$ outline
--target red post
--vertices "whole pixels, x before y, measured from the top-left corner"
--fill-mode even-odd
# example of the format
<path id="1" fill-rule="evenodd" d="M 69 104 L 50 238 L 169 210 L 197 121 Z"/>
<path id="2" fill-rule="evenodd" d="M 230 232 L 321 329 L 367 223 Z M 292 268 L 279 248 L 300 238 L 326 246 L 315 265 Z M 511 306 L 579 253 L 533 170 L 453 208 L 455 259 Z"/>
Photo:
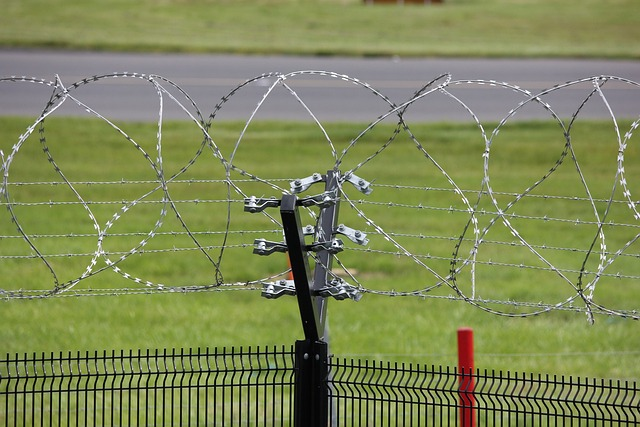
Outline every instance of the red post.
<path id="1" fill-rule="evenodd" d="M 474 388 L 474 362 L 473 329 L 466 327 L 464 328 L 459 328 L 457 332 L 458 346 L 458 364 L 459 386 L 459 425 L 463 427 L 476 427 L 475 403 Z"/>
<path id="2" fill-rule="evenodd" d="M 287 276 L 287 280 L 294 280 L 293 272 L 291 268 L 291 263 L 288 253 L 287 256 L 287 265 L 290 271 L 289 272 Z"/>

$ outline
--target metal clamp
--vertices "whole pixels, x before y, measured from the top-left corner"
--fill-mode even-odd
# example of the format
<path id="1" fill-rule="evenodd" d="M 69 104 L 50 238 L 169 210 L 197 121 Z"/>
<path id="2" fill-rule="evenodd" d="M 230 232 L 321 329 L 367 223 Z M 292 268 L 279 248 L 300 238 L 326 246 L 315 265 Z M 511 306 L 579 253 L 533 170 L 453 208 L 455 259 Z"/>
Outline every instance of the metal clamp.
<path id="1" fill-rule="evenodd" d="M 338 194 L 337 189 L 335 190 L 327 191 L 317 195 L 299 199 L 298 204 L 305 207 L 317 206 L 321 208 L 326 208 L 336 204 L 338 198 Z"/>
<path id="2" fill-rule="evenodd" d="M 366 233 L 364 233 L 358 230 L 353 229 L 344 225 L 345 224 L 341 224 L 336 228 L 335 232 L 344 235 L 348 238 L 355 243 L 365 246 L 367 245 L 369 241 L 366 237 Z"/>
<path id="3" fill-rule="evenodd" d="M 334 254 L 343 251 L 344 247 L 343 241 L 335 238 L 330 241 L 320 242 L 315 242 L 310 245 L 306 247 L 307 250 L 315 252 L 319 252 L 324 250 L 332 254 Z"/>
<path id="4" fill-rule="evenodd" d="M 268 299 L 275 299 L 280 297 L 284 295 L 295 296 L 296 294 L 295 285 L 293 280 L 282 280 L 278 282 L 269 282 L 263 283 L 263 287 L 262 296 Z"/>
<path id="5" fill-rule="evenodd" d="M 362 295 L 358 288 L 345 282 L 344 280 L 337 278 L 331 281 L 329 285 L 323 288 L 318 291 L 318 295 L 325 297 L 332 297 L 338 300 L 351 299 L 357 302 L 361 299 Z"/>
<path id="6" fill-rule="evenodd" d="M 358 288 L 345 282 L 344 280 L 336 278 L 331 281 L 327 286 L 317 291 L 318 295 L 326 298 L 331 297 L 337 300 L 351 299 L 357 302 L 361 299 L 362 294 Z M 296 296 L 295 285 L 293 280 L 281 280 L 277 282 L 264 282 L 263 285 L 262 297 L 269 299 L 276 299 L 282 296 Z"/>
<path id="7" fill-rule="evenodd" d="M 346 181 L 350 182 L 352 184 L 360 191 L 366 195 L 370 195 L 373 190 L 371 187 L 371 183 L 359 177 L 352 173 L 347 173 L 345 176 Z"/>
<path id="8" fill-rule="evenodd" d="M 254 241 L 254 245 L 253 254 L 259 255 L 266 256 L 270 255 L 275 252 L 287 252 L 287 245 L 282 242 L 274 242 L 268 241 L 264 239 L 257 239 Z"/>
<path id="9" fill-rule="evenodd" d="M 315 173 L 309 177 L 294 180 L 290 184 L 291 192 L 295 194 L 300 193 L 308 189 L 312 185 L 318 182 L 324 181 L 326 178 L 319 173 Z"/>
<path id="10" fill-rule="evenodd" d="M 252 213 L 260 212 L 267 208 L 272 207 L 276 207 L 280 206 L 281 201 L 273 197 L 269 198 L 257 198 L 254 196 L 244 199 L 244 211 Z"/>

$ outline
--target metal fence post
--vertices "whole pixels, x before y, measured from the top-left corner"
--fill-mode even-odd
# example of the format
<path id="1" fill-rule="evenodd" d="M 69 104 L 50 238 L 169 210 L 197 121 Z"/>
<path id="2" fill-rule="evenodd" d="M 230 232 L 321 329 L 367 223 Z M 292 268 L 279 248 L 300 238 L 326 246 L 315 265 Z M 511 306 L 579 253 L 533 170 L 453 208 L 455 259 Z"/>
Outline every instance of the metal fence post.
<path id="1" fill-rule="evenodd" d="M 474 392 L 475 387 L 474 374 L 473 330 L 470 328 L 459 328 L 457 333 L 458 341 L 458 357 L 459 361 L 458 365 L 459 385 L 459 422 L 462 427 L 476 427 L 476 412 L 475 408 L 476 402 Z"/>
<path id="2" fill-rule="evenodd" d="M 323 336 L 320 305 L 317 300 L 323 298 L 311 293 L 312 277 L 310 272 L 306 247 L 297 205 L 297 197 L 293 195 L 284 195 L 281 202 L 280 210 L 283 223 L 283 228 L 292 271 L 294 278 L 295 290 L 302 322 L 305 339 L 314 342 L 320 340 Z"/>
<path id="3" fill-rule="evenodd" d="M 330 170 L 324 175 L 316 173 L 309 177 L 292 181 L 292 193 L 301 193 L 317 182 L 325 182 L 325 190 L 322 194 L 300 199 L 294 194 L 284 194 L 279 203 L 274 198 L 266 200 L 253 197 L 245 199 L 245 211 L 257 212 L 267 207 L 280 206 L 285 243 L 268 242 L 262 239 L 257 241 L 258 246 L 254 253 L 267 255 L 276 250 L 288 252 L 295 294 L 297 299 L 305 339 L 296 342 L 295 366 L 294 417 L 294 426 L 327 426 L 329 416 L 328 385 L 329 369 L 326 330 L 327 297 L 332 296 L 338 299 L 352 298 L 359 301 L 359 292 L 335 277 L 330 280 L 333 258 L 333 254 L 343 250 L 343 241 L 335 238 L 336 233 L 344 234 L 357 244 L 367 245 L 366 234 L 338 223 L 340 176 L 339 171 Z M 307 245 L 299 214 L 299 206 L 321 208 L 316 228 L 309 226 L 315 238 L 314 244 Z M 353 174 L 343 177 L 366 195 L 371 192 L 369 183 Z M 312 274 L 309 264 L 309 251 L 315 252 L 315 268 Z M 279 292 L 285 291 L 291 294 L 291 285 L 284 282 Z M 279 297 L 278 292 L 265 291 L 264 295 L 268 297 Z"/>
<path id="4" fill-rule="evenodd" d="M 326 427 L 328 423 L 328 385 L 327 381 L 328 371 L 328 359 L 327 343 L 320 341 L 298 340 L 295 346 L 294 427 Z"/>
<path id="5" fill-rule="evenodd" d="M 324 335 L 324 298 L 312 293 L 313 284 L 308 263 L 307 250 L 297 207 L 297 197 L 293 195 L 284 195 L 280 207 L 286 243 L 288 249 L 305 339 L 296 341 L 295 350 L 294 415 L 294 427 L 326 427 L 328 422 L 328 356 L 327 343 L 320 340 Z"/>

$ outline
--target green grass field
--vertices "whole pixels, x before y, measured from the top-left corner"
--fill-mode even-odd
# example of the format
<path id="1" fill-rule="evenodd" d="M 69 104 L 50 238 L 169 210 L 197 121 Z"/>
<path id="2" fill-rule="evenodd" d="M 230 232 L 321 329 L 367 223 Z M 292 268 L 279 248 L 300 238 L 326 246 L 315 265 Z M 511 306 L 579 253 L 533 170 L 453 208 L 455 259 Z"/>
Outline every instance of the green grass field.
<path id="1" fill-rule="evenodd" d="M 0 18 L 0 46 L 11 47 L 136 51 L 271 54 L 387 56 L 553 57 L 640 58 L 640 24 L 640 4 L 635 0 L 566 0 L 446 0 L 441 5 L 367 5 L 361 0 L 148 0 L 132 2 L 120 0 L 5 0 Z"/>
<path id="2" fill-rule="evenodd" d="M 636 321 L 598 315 L 590 327 L 585 314 L 562 311 L 526 318 L 510 318 L 489 314 L 464 302 L 445 299 L 365 294 L 361 301 L 329 301 L 330 350 L 337 355 L 448 365 L 456 364 L 456 328 L 473 326 L 476 338 L 477 368 L 633 379 L 640 378 L 637 361 L 640 332 Z M 4 327 L 0 333 L 1 353 L 107 349 L 195 347 L 286 344 L 303 337 L 296 302 L 291 296 L 267 301 L 256 291 L 237 291 L 81 297 L 4 301 L 0 306 Z M 459 236 L 466 220 L 458 197 L 453 191 L 429 192 L 424 188 L 446 188 L 447 184 L 403 132 L 382 154 L 358 170 L 358 175 L 374 181 L 374 192 L 368 197 L 349 189 L 349 195 L 368 217 L 390 232 L 415 235 L 395 238 L 414 253 L 433 257 L 426 263 L 444 275 L 451 255 L 453 236 Z M 44 133 L 49 151 L 69 181 L 94 183 L 76 185 L 102 227 L 122 205 L 152 188 L 149 184 L 116 184 L 121 181 L 154 180 L 156 175 L 139 151 L 103 123 L 92 119 L 47 119 Z M 318 129 L 309 124 L 259 122 L 252 125 L 236 154 L 235 163 L 258 177 L 292 179 L 331 169 L 333 161 Z M 48 254 L 91 253 L 95 248 L 95 232 L 83 206 L 59 203 L 77 200 L 64 185 L 11 185 L 9 189 L 13 210 L 27 233 L 35 235 L 38 248 Z M 505 126 L 496 141 L 492 155 L 495 191 L 520 192 L 548 171 L 562 151 L 564 140 L 559 125 L 542 121 Z M 358 251 L 349 241 L 340 258 L 367 289 L 409 291 L 432 285 L 435 277 L 411 260 L 391 253 L 397 250 L 362 220 L 354 210 L 342 204 L 341 222 L 370 233 L 370 248 L 384 253 Z M 120 267 L 145 280 L 180 286 L 215 282 L 215 272 L 197 251 L 152 253 L 152 249 L 189 247 L 190 241 L 174 234 L 182 229 L 171 212 L 159 230 L 170 234 L 150 239 L 146 254 L 129 257 Z M 475 125 L 420 124 L 410 126 L 417 138 L 462 189 L 477 189 L 482 176 L 481 163 L 483 144 Z M 282 253 L 263 258 L 251 253 L 254 238 L 280 239 L 273 224 L 262 216 L 242 212 L 241 196 L 235 195 L 231 208 L 231 231 L 248 230 L 231 236 L 221 266 L 225 283 L 252 280 L 284 270 L 287 263 Z M 226 222 L 227 206 L 204 201 L 227 198 L 225 186 L 218 183 L 195 184 L 195 180 L 224 178 L 220 163 L 206 151 L 181 177 L 192 182 L 170 184 L 169 190 L 192 231 L 222 230 Z M 584 249 L 593 233 L 593 227 L 524 219 L 528 216 L 588 218 L 590 205 L 564 199 L 544 201 L 526 198 L 513 209 L 523 218 L 514 220 L 523 236 L 538 245 Z M 483 298 L 552 303 L 565 299 L 571 290 L 551 273 L 485 266 L 478 268 L 478 292 Z M 595 198 L 606 197 L 611 190 L 618 148 L 610 122 L 578 122 L 572 132 L 575 150 Z M 38 259 L 12 259 L 7 256 L 33 253 L 19 238 L 1 239 L 2 289 L 52 289 L 54 279 Z M 105 240 L 105 250 L 117 253 L 133 248 L 159 217 L 161 196 L 155 194 L 121 215 Z M 189 122 L 168 122 L 163 127 L 163 165 L 168 177 L 189 161 L 202 139 L 202 134 Z M 11 162 L 9 183 L 61 181 L 42 151 L 37 132 L 29 138 Z M 601 282 L 595 299 L 614 309 L 636 310 L 639 292 L 636 281 L 607 279 Z M 394 130 L 391 124 L 380 124 L 348 152 L 340 169 L 351 169 L 381 145 Z M 572 194 L 580 188 L 569 160 L 538 190 L 538 194 Z M 138 289 L 144 287 L 107 270 L 76 285 L 76 289 Z M 481 252 L 483 261 L 536 264 L 534 259 L 518 245 L 508 250 L 489 244 Z M 49 258 L 61 284 L 83 273 L 90 256 L 66 256 Z M 0 118 L 0 148 L 6 156 L 30 122 L 24 118 Z M 227 158 L 238 135 L 240 123 L 214 123 L 210 133 Z M 150 153 L 154 152 L 156 129 L 152 124 L 124 123 L 124 129 Z M 365 125 L 327 124 L 327 130 L 339 153 Z M 544 256 L 567 271 L 578 267 L 585 254 L 548 250 Z M 265 185 L 238 181 L 246 195 L 278 196 L 277 191 Z M 631 231 L 626 227 L 610 227 L 607 243 L 613 250 L 623 244 Z M 1 209 L 1 236 L 17 235 L 6 209 Z M 625 274 L 638 277 L 638 263 L 622 260 L 615 266 Z M 627 210 L 616 205 L 611 214 L 619 224 L 631 221 Z M 486 237 L 511 242 L 503 227 L 497 227 Z M 202 237 L 202 244 L 219 245 L 220 235 Z M 625 169 L 630 180 L 640 172 L 633 161 Z M 431 294 L 446 297 L 454 292 L 443 286 Z M 637 144 L 624 153 L 631 160 L 638 157 Z M 518 312 L 525 309 L 491 305 L 497 309 Z M 372 204 L 387 201 L 415 208 Z M 469 284 L 461 280 L 461 290 L 470 292 Z M 397 190 L 394 183 L 417 187 Z M 631 123 L 620 123 L 623 133 Z M 487 226 L 487 218 L 480 217 L 481 226 Z M 313 164 L 299 160 L 314 158 Z"/>

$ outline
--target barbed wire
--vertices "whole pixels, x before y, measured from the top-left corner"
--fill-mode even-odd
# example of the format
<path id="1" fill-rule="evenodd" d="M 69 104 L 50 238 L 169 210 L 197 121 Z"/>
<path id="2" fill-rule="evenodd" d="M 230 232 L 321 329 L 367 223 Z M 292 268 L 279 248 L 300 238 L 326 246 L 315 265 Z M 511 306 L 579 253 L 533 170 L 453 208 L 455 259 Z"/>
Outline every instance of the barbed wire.
<path id="1" fill-rule="evenodd" d="M 584 312 L 592 322 L 595 314 L 640 319 L 635 298 L 640 277 L 639 244 L 640 215 L 629 176 L 638 170 L 636 147 L 630 145 L 640 119 L 630 119 L 623 130 L 606 95 L 607 84 L 640 89 L 640 84 L 616 76 L 596 76 L 562 83 L 535 93 L 512 84 L 490 80 L 455 80 L 447 73 L 428 81 L 404 102 L 396 103 L 367 83 L 340 73 L 313 70 L 262 74 L 235 87 L 205 117 L 192 97 L 176 84 L 161 76 L 126 72 L 97 75 L 67 85 L 57 76 L 55 82 L 33 77 L 0 77 L 0 84 L 40 85 L 51 90 L 40 115 L 8 144 L 0 141 L 1 172 L 0 201 L 7 215 L 0 222 L 0 263 L 5 271 L 24 271 L 23 262 L 37 262 L 33 277 L 12 273 L 0 283 L 0 299 L 18 299 L 233 290 L 257 291 L 286 281 L 290 270 L 280 257 L 277 262 L 247 257 L 258 236 L 282 234 L 280 220 L 265 209 L 257 219 L 239 210 L 255 191 L 274 198 L 294 192 L 293 183 L 304 176 L 291 176 L 281 164 L 268 169 L 244 160 L 255 123 L 276 92 L 292 100 L 311 121 L 329 157 L 320 162 L 307 160 L 308 176 L 322 168 L 339 172 L 338 195 L 346 220 L 361 227 L 370 240 L 368 248 L 346 246 L 334 259 L 339 267 L 330 273 L 333 279 L 350 282 L 360 294 L 444 299 L 465 302 L 493 314 L 509 316 L 529 316 L 556 310 Z M 131 158 L 138 156 L 151 179 L 116 176 L 105 179 L 71 179 L 65 152 L 74 148 L 49 143 L 49 123 L 69 103 L 107 126 L 101 129 L 129 145 Z M 558 128 L 560 150 L 542 172 L 514 192 L 507 171 L 500 147 L 516 115 L 527 108 L 541 108 Z M 382 112 L 347 141 L 336 140 L 329 126 L 321 121 L 295 81 L 301 77 L 333 80 L 362 91 L 381 106 Z M 451 164 L 429 138 L 418 134 L 410 121 L 423 103 L 446 102 L 464 110 L 478 133 L 465 151 L 475 160 L 473 180 L 460 174 L 468 166 Z M 149 87 L 158 107 L 153 138 L 138 135 L 134 125 L 113 121 L 84 101 L 82 90 L 112 79 L 127 79 Z M 613 163 L 605 185 L 590 177 L 593 154 L 581 153 L 575 130 L 586 106 L 596 103 L 607 113 L 611 149 L 616 158 L 597 161 Z M 484 123 L 456 89 L 465 86 L 481 86 L 512 92 L 517 100 L 497 124 Z M 193 153 L 181 157 L 182 164 L 167 166 L 164 110 L 177 107 L 192 126 Z M 419 176 L 395 172 L 397 183 L 371 176 L 372 196 L 355 193 L 347 186 L 357 174 L 368 174 L 386 160 L 420 163 Z M 237 129 L 220 137 L 224 111 L 240 92 L 257 90 L 257 100 Z M 578 87 L 586 91 L 567 118 L 555 111 L 548 96 Z M 25 146 L 39 143 L 49 174 L 23 172 Z M 159 259 L 158 274 L 143 265 L 149 256 Z M 314 227 L 319 218 L 313 207 L 303 209 Z M 168 272 L 174 264 L 185 264 L 188 274 Z M 117 285 L 111 273 L 134 285 Z M 415 211 L 405 223 L 398 219 L 407 211 Z M 204 164 L 208 176 L 193 172 Z M 546 147 L 546 141 L 536 141 L 535 146 Z M 405 166 L 388 163 L 386 169 Z M 70 213 L 79 206 L 84 214 Z M 104 134 L 90 136 L 99 141 Z M 52 224 L 42 224 L 45 216 Z"/>

